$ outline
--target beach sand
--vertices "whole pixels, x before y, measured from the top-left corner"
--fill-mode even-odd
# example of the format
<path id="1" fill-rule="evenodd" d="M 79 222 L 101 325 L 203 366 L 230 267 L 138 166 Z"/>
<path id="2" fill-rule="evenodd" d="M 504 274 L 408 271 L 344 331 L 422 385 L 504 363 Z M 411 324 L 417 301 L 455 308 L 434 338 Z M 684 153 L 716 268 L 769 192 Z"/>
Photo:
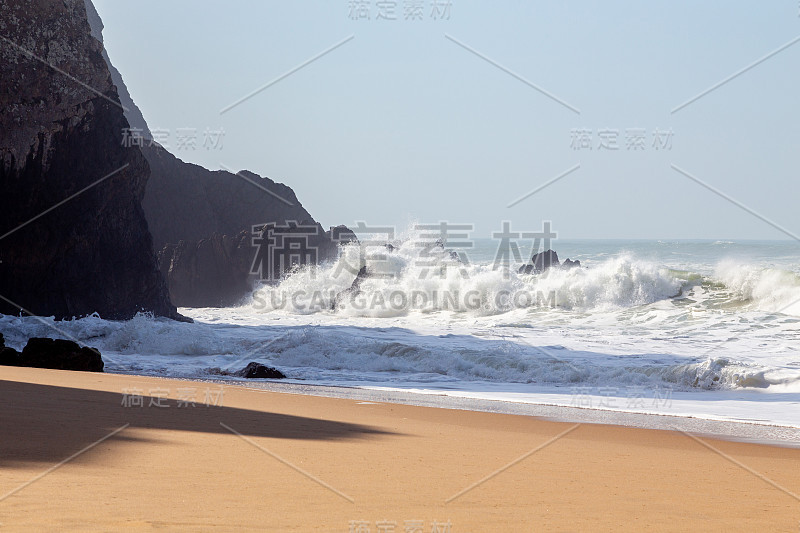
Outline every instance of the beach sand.
<path id="1" fill-rule="evenodd" d="M 690 436 L 681 433 L 610 426 L 553 422 L 524 416 L 452 410 L 278 393 L 227 385 L 130 376 L 0 367 L 0 530 L 145 531 L 163 529 L 197 531 L 269 530 L 274 531 L 449 531 L 453 533 L 491 531 L 638 531 L 731 530 L 798 531 L 800 526 L 800 450 Z"/>

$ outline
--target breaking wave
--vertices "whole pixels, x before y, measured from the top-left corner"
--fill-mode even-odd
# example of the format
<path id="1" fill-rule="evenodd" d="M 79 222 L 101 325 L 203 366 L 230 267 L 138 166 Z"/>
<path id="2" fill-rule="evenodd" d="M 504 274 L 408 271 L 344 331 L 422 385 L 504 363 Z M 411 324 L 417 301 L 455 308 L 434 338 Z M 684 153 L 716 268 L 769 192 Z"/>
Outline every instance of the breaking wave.
<path id="1" fill-rule="evenodd" d="M 725 287 L 730 293 L 731 298 L 749 306 L 755 310 L 800 316 L 800 275 L 792 271 L 776 268 L 767 268 L 745 265 L 731 261 L 723 261 L 716 267 L 715 276 Z"/>
<path id="2" fill-rule="evenodd" d="M 687 361 L 662 355 L 657 363 L 649 355 L 612 361 L 607 354 L 571 350 L 559 345 L 534 344 L 517 340 L 485 339 L 468 335 L 421 335 L 399 328 L 376 329 L 347 326 L 278 326 L 240 327 L 226 335 L 205 323 L 185 324 L 138 314 L 134 319 L 125 322 L 107 321 L 95 316 L 51 324 L 29 317 L 1 317 L 0 323 L 10 346 L 21 347 L 30 336 L 53 336 L 52 325 L 62 330 L 65 335 L 101 350 L 108 370 L 162 376 L 216 379 L 220 369 L 236 371 L 252 360 L 275 366 L 294 379 L 401 383 L 410 382 L 434 384 L 461 381 L 579 386 L 642 387 L 665 386 L 675 390 L 724 390 L 738 388 L 766 388 L 777 384 L 798 386 L 800 374 L 724 358 Z"/>
<path id="3" fill-rule="evenodd" d="M 518 273 L 518 265 L 463 264 L 443 248 L 428 252 L 423 258 L 418 243 L 410 240 L 376 257 L 360 258 L 358 245 L 346 245 L 338 261 L 324 266 L 304 268 L 293 273 L 276 286 L 262 286 L 254 292 L 248 305 L 255 311 L 266 312 L 280 311 L 292 314 L 335 312 L 347 316 L 387 317 L 444 311 L 466 313 L 477 316 L 492 315 L 516 309 L 608 310 L 643 305 L 677 296 L 689 281 L 678 277 L 668 269 L 625 255 L 600 262 L 589 268 L 551 268 L 537 275 Z M 364 264 L 373 275 L 361 283 L 358 291 L 348 292 L 360 266 Z"/>

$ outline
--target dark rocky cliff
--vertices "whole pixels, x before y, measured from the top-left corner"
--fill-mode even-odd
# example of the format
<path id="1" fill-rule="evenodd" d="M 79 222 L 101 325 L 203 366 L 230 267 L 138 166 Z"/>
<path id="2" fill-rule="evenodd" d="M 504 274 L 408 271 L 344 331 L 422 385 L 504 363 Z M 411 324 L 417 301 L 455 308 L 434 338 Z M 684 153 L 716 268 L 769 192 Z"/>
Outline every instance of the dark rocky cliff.
<path id="1" fill-rule="evenodd" d="M 36 314 L 64 318 L 97 312 L 105 318 L 127 318 L 141 310 L 177 317 L 158 269 L 141 203 L 149 174 L 148 164 L 138 148 L 122 148 L 122 129 L 129 127 L 102 53 L 102 44 L 91 35 L 84 0 L 0 0 L 0 121 L 0 296 L 0 313 L 19 313 L 18 305 Z"/>
<path id="2" fill-rule="evenodd" d="M 253 260 L 250 231 L 243 231 L 234 236 L 214 234 L 198 241 L 181 241 L 177 244 L 167 244 L 159 252 L 159 264 L 168 283 L 171 298 L 185 307 L 225 307 L 237 304 L 241 299 L 252 291 L 253 277 L 250 273 Z"/>
<path id="3" fill-rule="evenodd" d="M 110 73 L 112 81 L 117 89 L 118 95 L 121 103 L 124 109 L 124 114 L 128 122 L 131 129 L 139 129 L 142 137 L 146 139 L 151 139 L 151 133 L 147 124 L 140 110 L 133 100 L 124 82 L 121 74 L 114 66 L 111 62 L 104 45 L 102 51 L 102 56 L 105 61 Z M 88 20 L 92 36 L 102 44 L 103 42 L 103 36 L 102 32 L 104 27 L 102 21 L 91 0 L 84 0 L 84 4 L 86 8 Z"/>
<path id="4" fill-rule="evenodd" d="M 250 172 L 211 171 L 200 166 L 182 161 L 153 141 L 147 123 L 131 97 L 121 75 L 103 48 L 102 53 L 125 110 L 125 115 L 132 128 L 138 129 L 143 140 L 141 150 L 148 162 L 151 173 L 142 204 L 159 260 L 159 266 L 167 282 L 172 302 L 179 306 L 196 307 L 233 305 L 248 294 L 256 277 L 250 273 L 257 250 L 251 242 L 252 227 L 272 223 L 286 225 L 291 222 L 317 227 L 317 235 L 308 238 L 308 245 L 317 251 L 317 260 L 324 260 L 336 256 L 336 245 L 299 201 L 290 187 Z M 102 42 L 103 24 L 90 0 L 84 0 L 93 36 Z"/>
<path id="5" fill-rule="evenodd" d="M 236 174 L 222 170 L 212 171 L 197 165 L 184 162 L 157 145 L 151 146 L 147 142 L 142 151 L 150 166 L 152 174 L 143 201 L 143 206 L 153 237 L 156 250 L 160 250 L 164 245 L 181 241 L 197 241 L 214 233 L 234 235 L 255 225 L 290 220 L 317 225 L 313 218 L 301 204 L 291 188 L 265 177 L 246 171 Z"/>
<path id="6" fill-rule="evenodd" d="M 243 170 L 237 174 L 225 171 L 211 171 L 197 165 L 184 162 L 157 145 L 147 146 L 141 148 L 151 167 L 152 175 L 142 204 L 153 235 L 161 270 L 167 280 L 171 298 L 176 305 L 190 307 L 224 306 L 233 305 L 249 293 L 257 277 L 250 272 L 258 249 L 252 245 L 252 228 L 269 223 L 285 225 L 293 221 L 316 229 L 316 234 L 308 237 L 307 244 L 316 250 L 317 260 L 321 261 L 336 256 L 336 245 L 300 203 L 292 188 Z"/>

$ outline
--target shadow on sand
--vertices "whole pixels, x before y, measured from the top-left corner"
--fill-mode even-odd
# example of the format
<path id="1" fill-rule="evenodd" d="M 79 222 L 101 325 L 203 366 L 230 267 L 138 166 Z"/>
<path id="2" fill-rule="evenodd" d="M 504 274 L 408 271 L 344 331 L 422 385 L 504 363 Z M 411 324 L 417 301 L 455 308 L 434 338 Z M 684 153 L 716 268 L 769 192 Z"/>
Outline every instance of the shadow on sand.
<path id="1" fill-rule="evenodd" d="M 333 441 L 359 439 L 392 433 L 362 425 L 224 406 L 224 398 L 214 394 L 204 399 L 204 388 L 196 383 L 187 383 L 185 387 L 197 387 L 197 395 L 194 404 L 158 397 L 159 393 L 139 391 L 143 406 L 129 406 L 133 393 L 124 394 L 0 380 L 0 467 L 11 467 L 38 462 L 53 464 L 64 460 L 127 424 L 127 428 L 104 441 L 99 447 L 115 442 L 148 440 L 129 435 L 129 429 L 160 429 L 233 435 L 223 424 L 246 437 L 265 437 L 283 439 Z M 87 450 L 74 462 L 82 462 L 90 459 L 93 450 Z M 208 383 L 210 392 L 218 391 L 220 387 Z"/>

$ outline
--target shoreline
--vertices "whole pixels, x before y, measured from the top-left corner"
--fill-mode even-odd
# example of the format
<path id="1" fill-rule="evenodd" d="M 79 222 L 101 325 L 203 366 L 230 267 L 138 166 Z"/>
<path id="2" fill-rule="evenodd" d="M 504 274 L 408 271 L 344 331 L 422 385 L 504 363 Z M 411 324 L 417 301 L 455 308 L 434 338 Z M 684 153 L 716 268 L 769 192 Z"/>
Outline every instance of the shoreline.
<path id="1" fill-rule="evenodd" d="M 425 532 L 450 523 L 449 532 L 501 531 L 513 527 L 566 530 L 681 531 L 690 526 L 710 531 L 740 529 L 795 530 L 800 519 L 800 479 L 796 476 L 800 449 L 718 439 L 686 433 L 590 423 L 566 423 L 528 416 L 299 394 L 221 383 L 129 375 L 2 367 L 0 371 L 0 430 L 12 438 L 0 439 L 0 524 L 10 530 L 119 530 L 148 531 L 160 528 L 193 531 L 261 530 L 278 531 L 347 531 L 359 524 L 378 532 L 378 524 L 395 524 L 395 532 L 421 522 Z"/>
<path id="2" fill-rule="evenodd" d="M 402 405 L 526 416 L 558 422 L 599 424 L 652 430 L 681 431 L 732 441 L 800 449 L 800 427 L 783 424 L 743 420 L 726 420 L 699 416 L 664 413 L 650 413 L 589 407 L 568 406 L 551 403 L 480 398 L 466 396 L 433 389 L 425 390 L 411 389 L 407 390 L 379 386 L 357 385 L 339 385 L 312 383 L 301 383 L 295 380 L 202 379 L 141 375 L 158 379 L 220 384 L 287 394 L 307 395 L 326 398 L 372 401 Z M 118 375 L 140 376 L 140 374 L 113 372 Z"/>

